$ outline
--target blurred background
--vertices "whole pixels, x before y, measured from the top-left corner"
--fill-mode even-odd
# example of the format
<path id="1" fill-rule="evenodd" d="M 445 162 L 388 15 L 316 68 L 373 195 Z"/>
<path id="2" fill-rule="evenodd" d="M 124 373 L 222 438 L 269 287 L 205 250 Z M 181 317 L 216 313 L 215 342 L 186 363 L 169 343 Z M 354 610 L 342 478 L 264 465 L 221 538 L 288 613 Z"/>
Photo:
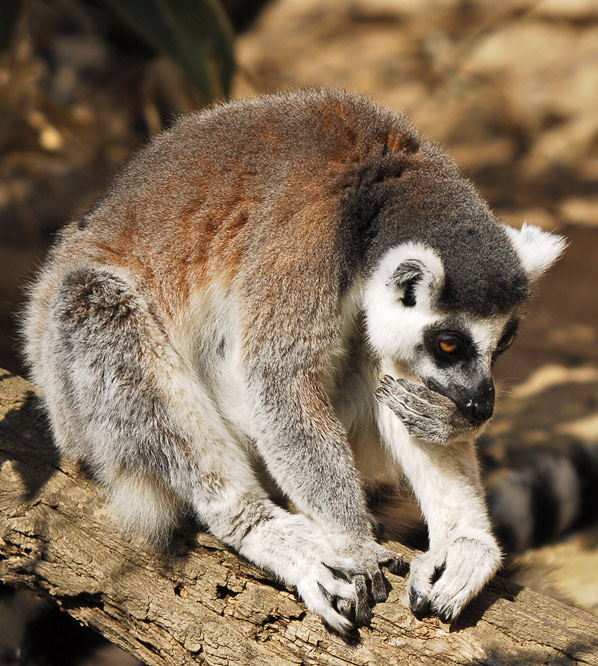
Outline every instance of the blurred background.
<path id="1" fill-rule="evenodd" d="M 329 86 L 363 92 L 382 104 L 406 111 L 425 136 L 444 143 L 501 218 L 517 226 L 526 221 L 563 233 L 570 240 L 566 254 L 545 278 L 517 342 L 496 368 L 501 394 L 498 415 L 480 445 L 486 482 L 497 531 L 516 566 L 521 581 L 598 614 L 598 488 L 598 14 L 598 0 L 316 0 L 12 0 L 0 6 L 0 366 L 26 375 L 18 350 L 17 323 L 27 284 L 41 263 L 57 229 L 90 206 L 129 155 L 178 116 L 215 101 L 305 86 Z M 4 590 L 0 607 L 0 664 L 132 664 L 137 662 L 24 593 Z"/>

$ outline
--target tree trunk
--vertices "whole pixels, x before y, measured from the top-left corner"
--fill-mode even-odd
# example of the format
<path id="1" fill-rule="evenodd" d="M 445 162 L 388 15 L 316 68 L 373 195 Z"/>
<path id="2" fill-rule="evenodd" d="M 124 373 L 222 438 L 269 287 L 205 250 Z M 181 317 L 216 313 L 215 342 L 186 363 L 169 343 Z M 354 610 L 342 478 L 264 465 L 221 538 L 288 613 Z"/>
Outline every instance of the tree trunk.
<path id="1" fill-rule="evenodd" d="M 290 592 L 222 546 L 215 538 L 189 527 L 176 536 L 167 553 L 153 552 L 139 540 L 123 537 L 106 510 L 101 489 L 76 463 L 61 458 L 52 444 L 42 414 L 38 411 L 33 387 L 23 379 L 0 370 L 0 579 L 10 585 L 27 587 L 52 597 L 69 613 L 152 666 L 180 666 L 188 664 L 274 666 L 279 665 L 416 664 L 598 664 L 598 618 L 498 578 L 451 627 L 436 619 L 416 620 L 403 604 L 405 579 L 388 574 L 392 589 L 388 602 L 376 606 L 371 627 L 362 629 L 359 642 L 349 643 L 329 632 Z M 392 547 L 410 559 L 414 552 L 394 542 Z"/>

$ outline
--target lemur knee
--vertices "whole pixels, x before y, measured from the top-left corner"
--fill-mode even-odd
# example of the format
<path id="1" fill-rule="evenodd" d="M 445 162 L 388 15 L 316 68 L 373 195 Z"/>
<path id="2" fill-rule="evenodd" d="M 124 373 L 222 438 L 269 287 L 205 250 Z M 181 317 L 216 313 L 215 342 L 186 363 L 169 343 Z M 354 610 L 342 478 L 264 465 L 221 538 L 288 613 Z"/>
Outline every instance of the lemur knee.
<path id="1" fill-rule="evenodd" d="M 93 321 L 109 323 L 112 327 L 123 325 L 135 311 L 135 298 L 130 289 L 123 280 L 106 271 L 89 268 L 81 268 L 72 271 L 66 275 L 57 293 L 55 304 L 56 310 L 58 315 L 65 325 L 72 329 L 90 326 Z"/>

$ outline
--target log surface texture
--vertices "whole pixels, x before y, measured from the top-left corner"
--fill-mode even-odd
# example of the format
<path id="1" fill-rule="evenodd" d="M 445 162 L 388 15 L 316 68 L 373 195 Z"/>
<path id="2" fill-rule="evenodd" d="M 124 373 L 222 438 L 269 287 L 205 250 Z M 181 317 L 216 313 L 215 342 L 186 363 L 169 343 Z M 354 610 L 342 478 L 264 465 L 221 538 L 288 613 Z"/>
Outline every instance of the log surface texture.
<path id="1" fill-rule="evenodd" d="M 190 528 L 176 536 L 167 554 L 150 551 L 142 542 L 122 536 L 106 510 L 103 492 L 76 463 L 61 458 L 52 444 L 44 419 L 37 408 L 34 387 L 19 377 L 0 370 L 0 579 L 10 585 L 26 587 L 55 599 L 64 610 L 152 666 L 182 666 L 188 664 L 274 666 L 340 665 L 515 664 L 598 664 L 598 618 L 498 578 L 453 626 L 444 625 L 435 617 L 418 622 L 404 606 L 405 579 L 387 574 L 393 589 L 387 602 L 377 605 L 371 627 L 362 629 L 358 643 L 351 644 L 332 634 L 289 591 L 237 557 L 209 535 Z M 399 544 L 390 546 L 410 559 L 414 553 Z"/>

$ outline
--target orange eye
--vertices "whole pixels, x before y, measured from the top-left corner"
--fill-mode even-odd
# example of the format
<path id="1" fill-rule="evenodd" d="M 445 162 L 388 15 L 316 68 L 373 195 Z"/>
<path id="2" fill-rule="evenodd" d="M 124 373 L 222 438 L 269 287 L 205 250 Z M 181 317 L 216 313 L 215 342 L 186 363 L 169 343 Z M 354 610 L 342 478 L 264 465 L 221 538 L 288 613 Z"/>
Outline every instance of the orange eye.
<path id="1" fill-rule="evenodd" d="M 445 341 L 440 341 L 439 344 L 441 350 L 446 353 L 452 353 L 456 351 L 458 346 L 457 343 L 453 342 Z"/>
<path id="2" fill-rule="evenodd" d="M 512 344 L 516 335 L 513 334 L 511 335 L 505 339 L 500 341 L 499 346 L 500 350 L 505 350 L 509 348 Z"/>

